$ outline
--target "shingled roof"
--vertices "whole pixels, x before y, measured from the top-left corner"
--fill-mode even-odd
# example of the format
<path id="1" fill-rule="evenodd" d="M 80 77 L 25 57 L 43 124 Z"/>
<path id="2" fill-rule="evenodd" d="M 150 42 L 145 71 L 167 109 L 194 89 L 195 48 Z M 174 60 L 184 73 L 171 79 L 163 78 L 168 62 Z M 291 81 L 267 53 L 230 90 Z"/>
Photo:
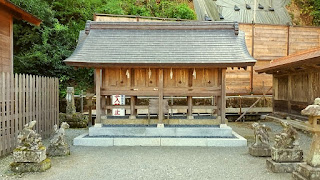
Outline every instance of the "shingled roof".
<path id="1" fill-rule="evenodd" d="M 245 33 L 238 30 L 238 24 L 233 22 L 199 22 L 195 21 L 185 22 L 100 22 L 88 21 L 86 25 L 85 31 L 80 32 L 78 46 L 72 55 L 63 62 L 73 66 L 95 67 L 124 65 L 135 66 L 205 66 L 234 67 L 244 67 L 252 65 L 256 62 L 248 53 L 245 42 Z"/>
<path id="2" fill-rule="evenodd" d="M 319 68 L 320 66 L 320 47 L 316 47 L 318 48 L 314 48 L 302 51 L 292 54 L 288 56 L 282 57 L 271 61 L 270 64 L 255 70 L 256 72 L 261 73 L 273 74 L 278 72 L 279 71 L 292 68 L 301 68 L 305 66 L 309 66 L 312 68 L 316 67 Z"/>

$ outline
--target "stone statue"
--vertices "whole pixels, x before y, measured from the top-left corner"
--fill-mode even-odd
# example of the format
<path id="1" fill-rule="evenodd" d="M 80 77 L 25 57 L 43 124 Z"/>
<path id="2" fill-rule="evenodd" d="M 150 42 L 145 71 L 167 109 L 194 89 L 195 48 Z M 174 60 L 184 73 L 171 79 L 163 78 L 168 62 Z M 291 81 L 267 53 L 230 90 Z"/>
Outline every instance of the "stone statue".
<path id="1" fill-rule="evenodd" d="M 284 121 L 279 122 L 283 128 L 282 132 L 281 133 L 276 135 L 275 138 L 275 143 L 273 147 L 271 149 L 271 159 L 267 159 L 266 164 L 267 162 L 267 168 L 273 172 L 282 173 L 286 172 L 287 173 L 292 172 L 302 163 L 303 159 L 303 151 L 300 147 L 298 141 L 298 134 L 296 130 L 288 123 Z"/>
<path id="2" fill-rule="evenodd" d="M 65 139 L 65 129 L 69 128 L 69 124 L 65 122 L 62 122 L 59 130 L 57 125 L 54 126 L 54 131 L 55 133 L 53 137 L 50 141 L 50 144 L 48 148 L 48 155 L 51 156 L 60 156 L 69 155 L 70 153 L 70 148 Z"/>
<path id="3" fill-rule="evenodd" d="M 40 135 L 31 129 L 35 126 L 36 122 L 37 121 L 32 121 L 30 122 L 24 126 L 24 129 L 20 132 L 18 136 L 17 135 L 18 144 L 17 148 L 23 150 L 38 150 L 42 145 L 42 139 Z"/>
<path id="4" fill-rule="evenodd" d="M 53 138 L 51 139 L 50 143 L 55 146 L 61 145 L 65 145 L 66 144 L 65 139 L 65 129 L 69 128 L 69 124 L 65 122 L 63 122 L 61 123 L 61 127 L 59 130 L 56 124 L 54 127 L 54 130 L 55 134 Z"/>
<path id="5" fill-rule="evenodd" d="M 266 157 L 271 156 L 271 151 L 269 143 L 269 136 L 268 131 L 271 129 L 263 124 L 261 124 L 256 122 L 252 124 L 253 130 L 254 128 L 255 142 L 249 148 L 249 154 L 253 156 L 260 157 Z"/>
<path id="6" fill-rule="evenodd" d="M 297 132 L 292 126 L 293 125 L 288 124 L 287 122 L 281 121 L 281 124 L 284 129 L 283 130 L 280 134 L 276 135 L 275 140 L 275 142 L 274 147 L 278 149 L 282 148 L 283 149 L 292 149 L 299 145 L 298 140 L 297 142 L 298 137 L 298 133 Z"/>
<path id="7" fill-rule="evenodd" d="M 66 114 L 71 114 L 71 115 L 75 113 L 76 113 L 75 103 L 74 98 L 74 88 L 72 87 L 67 87 L 67 91 L 66 100 L 67 101 Z"/>
<path id="8" fill-rule="evenodd" d="M 269 142 L 270 144 L 268 130 L 270 130 L 271 129 L 267 127 L 263 124 L 260 124 L 255 122 L 255 123 L 252 124 L 253 129 L 254 127 L 255 143 L 254 142 L 253 146 L 268 146 L 269 148 Z"/>
<path id="9" fill-rule="evenodd" d="M 31 129 L 35 126 L 36 122 L 37 121 L 31 121 L 25 125 L 23 130 L 21 131 L 17 137 L 18 144 L 16 149 L 13 150 L 13 156 L 14 162 L 10 164 L 10 167 L 13 172 L 23 173 L 26 172 L 41 172 L 46 170 L 50 168 L 51 166 L 51 162 L 49 158 L 47 158 L 46 153 L 46 147 L 42 145 L 42 139 L 40 135 L 33 130 Z"/>

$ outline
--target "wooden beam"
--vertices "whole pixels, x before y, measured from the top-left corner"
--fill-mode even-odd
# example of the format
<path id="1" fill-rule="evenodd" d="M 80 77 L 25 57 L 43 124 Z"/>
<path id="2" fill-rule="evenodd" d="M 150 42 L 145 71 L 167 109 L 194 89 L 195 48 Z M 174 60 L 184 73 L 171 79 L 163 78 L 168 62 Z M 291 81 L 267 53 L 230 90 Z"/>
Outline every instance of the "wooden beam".
<path id="1" fill-rule="evenodd" d="M 221 124 L 226 124 L 225 119 L 226 103 L 226 68 L 225 68 L 221 70 L 221 98 Z"/>
<path id="2" fill-rule="evenodd" d="M 163 74 L 163 69 L 159 69 L 159 79 L 158 83 L 159 81 L 158 87 L 159 91 L 158 89 L 159 97 L 159 109 L 158 113 L 159 111 L 158 118 L 159 118 L 158 120 L 158 124 L 163 124 L 163 95 L 164 97 L 163 92 L 163 87 L 164 83 L 163 79 L 164 81 Z"/>
<path id="3" fill-rule="evenodd" d="M 162 90 L 164 96 L 201 96 L 199 97 L 206 96 L 220 96 L 221 92 L 220 86 L 219 88 L 166 88 Z M 101 95 L 105 95 L 120 94 L 130 96 L 158 96 L 159 92 L 159 87 L 136 87 L 132 88 L 126 87 L 120 87 L 118 88 L 105 88 L 101 89 Z"/>
<path id="4" fill-rule="evenodd" d="M 101 91 L 100 93 L 101 89 L 101 69 L 97 68 L 99 69 L 95 69 L 96 81 L 95 80 L 96 86 L 96 119 L 95 124 L 101 124 Z"/>

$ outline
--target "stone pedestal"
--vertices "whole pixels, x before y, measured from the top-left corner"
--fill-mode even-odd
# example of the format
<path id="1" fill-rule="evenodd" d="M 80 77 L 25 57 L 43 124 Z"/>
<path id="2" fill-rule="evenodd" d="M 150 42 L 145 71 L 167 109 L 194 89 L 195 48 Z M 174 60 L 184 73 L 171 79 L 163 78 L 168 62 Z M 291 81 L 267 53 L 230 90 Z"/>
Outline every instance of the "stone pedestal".
<path id="1" fill-rule="evenodd" d="M 51 162 L 49 158 L 47 158 L 46 153 L 46 148 L 43 146 L 36 150 L 22 150 L 18 148 L 16 148 L 13 152 L 14 162 L 10 164 L 10 169 L 14 172 L 20 173 L 29 172 L 42 172 L 50 168 L 51 166 Z"/>
<path id="2" fill-rule="evenodd" d="M 42 148 L 38 150 L 30 151 L 32 150 L 25 150 L 15 149 L 13 152 L 14 162 L 18 162 L 33 163 L 38 163 L 46 159 L 46 150 L 44 146 L 43 148 Z"/>
<path id="3" fill-rule="evenodd" d="M 60 112 L 59 117 L 60 125 L 63 122 L 67 122 L 70 126 L 70 128 L 86 128 L 89 120 L 87 116 L 80 113 L 69 114 L 61 113 Z"/>
<path id="4" fill-rule="evenodd" d="M 320 133 L 318 130 L 314 130 L 313 135 L 312 143 L 311 144 L 310 151 L 307 158 L 307 164 L 303 164 L 299 165 L 295 172 L 293 172 L 293 178 L 297 180 L 319 180 L 320 178 Z"/>
<path id="5" fill-rule="evenodd" d="M 249 149 L 249 154 L 253 156 L 260 157 L 270 157 L 271 155 L 271 148 L 267 146 L 250 146 Z"/>
<path id="6" fill-rule="evenodd" d="M 46 158 L 46 159 L 40 162 L 29 163 L 19 162 L 14 162 L 10 164 L 10 167 L 11 171 L 18 173 L 31 172 L 43 172 L 50 168 L 51 168 L 51 160 L 48 158 Z"/>
<path id="7" fill-rule="evenodd" d="M 50 145 L 48 148 L 47 152 L 48 156 L 54 157 L 55 156 L 63 156 L 70 155 L 70 148 L 66 143 L 63 147 L 63 145 L 58 146 Z"/>
<path id="8" fill-rule="evenodd" d="M 273 161 L 278 162 L 301 162 L 303 159 L 303 151 L 300 149 L 295 149 L 297 148 L 291 149 L 277 149 L 273 147 L 272 146 L 271 153 L 271 157 Z"/>
<path id="9" fill-rule="evenodd" d="M 319 180 L 320 178 L 320 167 L 313 167 L 307 164 L 299 164 L 295 172 L 293 172 L 293 179 L 298 180 Z"/>
<path id="10" fill-rule="evenodd" d="M 273 147 L 271 149 L 271 159 L 267 159 L 266 163 L 269 170 L 275 173 L 290 173 L 296 170 L 299 165 L 304 163 L 302 161 L 303 159 L 303 152 L 302 150 L 297 148 L 289 149 L 277 149 Z"/>
<path id="11" fill-rule="evenodd" d="M 301 163 L 302 165 L 302 162 L 276 162 L 271 159 L 267 159 L 266 161 L 267 167 L 269 170 L 275 173 L 290 173 L 296 170 Z"/>

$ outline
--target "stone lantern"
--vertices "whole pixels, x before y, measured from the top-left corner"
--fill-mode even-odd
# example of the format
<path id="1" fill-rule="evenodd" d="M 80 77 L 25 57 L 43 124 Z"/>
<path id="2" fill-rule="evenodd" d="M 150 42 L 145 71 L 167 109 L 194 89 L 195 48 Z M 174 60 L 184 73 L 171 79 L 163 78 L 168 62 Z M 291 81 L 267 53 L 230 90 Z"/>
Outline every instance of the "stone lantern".
<path id="1" fill-rule="evenodd" d="M 300 164 L 295 172 L 293 172 L 293 178 L 296 179 L 300 180 L 301 179 L 316 180 L 320 179 L 320 126 L 317 121 L 320 120 L 320 98 L 316 98 L 313 105 L 308 106 L 303 110 L 301 112 L 302 115 L 307 115 L 309 118 L 309 124 L 308 131 L 313 133 L 313 137 L 309 153 L 306 160 L 307 164 Z"/>

